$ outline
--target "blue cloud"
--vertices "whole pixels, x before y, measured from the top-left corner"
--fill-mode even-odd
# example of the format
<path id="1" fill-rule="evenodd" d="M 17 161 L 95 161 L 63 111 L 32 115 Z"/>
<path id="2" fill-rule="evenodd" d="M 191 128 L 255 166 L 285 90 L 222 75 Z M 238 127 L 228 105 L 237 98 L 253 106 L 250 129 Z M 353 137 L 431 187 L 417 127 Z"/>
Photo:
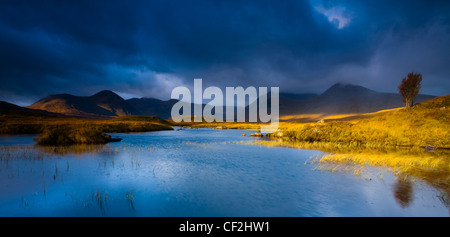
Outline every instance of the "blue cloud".
<path id="1" fill-rule="evenodd" d="M 421 71 L 424 75 L 424 92 L 432 94 L 448 94 L 450 83 L 446 78 L 450 71 L 447 65 L 450 60 L 448 43 L 450 39 L 449 19 L 450 5 L 447 1 L 358 1 L 354 0 L 340 1 L 271 1 L 267 0 L 243 1 L 84 1 L 1 1 L 0 6 L 0 52 L 1 98 L 12 101 L 27 98 L 35 99 L 51 93 L 61 93 L 88 94 L 100 89 L 109 89 L 128 94 L 164 98 L 174 83 L 189 84 L 196 78 L 203 78 L 205 85 L 227 86 L 248 85 L 279 86 L 282 91 L 297 92 L 321 92 L 337 81 L 346 81 L 385 91 L 394 91 L 402 76 L 410 71 Z M 161 80 L 162 75 L 168 80 Z"/>

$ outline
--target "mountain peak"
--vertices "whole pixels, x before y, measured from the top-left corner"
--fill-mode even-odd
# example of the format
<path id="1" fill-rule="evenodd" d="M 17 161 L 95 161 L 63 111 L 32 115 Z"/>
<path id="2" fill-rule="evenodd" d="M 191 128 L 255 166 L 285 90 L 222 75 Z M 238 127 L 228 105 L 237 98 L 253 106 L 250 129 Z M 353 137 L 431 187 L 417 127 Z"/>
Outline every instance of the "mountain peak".
<path id="1" fill-rule="evenodd" d="M 103 90 L 93 95 L 93 97 L 103 97 L 116 96 L 120 96 L 118 95 L 114 92 L 110 90 Z"/>
<path id="2" fill-rule="evenodd" d="M 347 93 L 376 93 L 376 92 L 365 87 L 348 83 L 344 83 L 340 82 L 338 83 L 337 83 L 332 86 L 323 93 L 324 94 Z"/>
<path id="3" fill-rule="evenodd" d="M 108 103 L 125 103 L 125 100 L 120 96 L 114 92 L 109 90 L 103 90 L 89 97 L 90 98 L 97 101 L 97 102 Z"/>
<path id="4" fill-rule="evenodd" d="M 334 86 L 342 86 L 353 85 L 353 84 L 342 82 L 338 82 L 334 84 L 336 85 Z"/>
<path id="5" fill-rule="evenodd" d="M 363 87 L 361 86 L 349 83 L 341 82 L 339 82 L 330 87 L 331 88 L 339 88 L 354 87 Z"/>

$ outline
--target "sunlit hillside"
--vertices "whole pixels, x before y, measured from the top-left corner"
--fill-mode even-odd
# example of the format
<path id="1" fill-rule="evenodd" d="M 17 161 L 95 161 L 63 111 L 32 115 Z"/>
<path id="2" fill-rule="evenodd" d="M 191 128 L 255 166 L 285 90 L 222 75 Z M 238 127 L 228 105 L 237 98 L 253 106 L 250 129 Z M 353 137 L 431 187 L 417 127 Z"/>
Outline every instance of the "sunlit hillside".
<path id="1" fill-rule="evenodd" d="M 291 140 L 309 142 L 333 142 L 360 145 L 373 145 L 377 146 L 381 145 L 396 146 L 432 146 L 450 148 L 450 138 L 449 134 L 450 126 L 450 113 L 448 112 L 450 104 L 450 95 L 445 95 L 416 105 L 412 108 L 407 110 L 402 108 L 355 116 L 351 119 L 347 118 L 331 121 L 324 120 L 323 123 L 302 123 L 288 122 L 280 124 L 282 132 L 278 135 Z"/>

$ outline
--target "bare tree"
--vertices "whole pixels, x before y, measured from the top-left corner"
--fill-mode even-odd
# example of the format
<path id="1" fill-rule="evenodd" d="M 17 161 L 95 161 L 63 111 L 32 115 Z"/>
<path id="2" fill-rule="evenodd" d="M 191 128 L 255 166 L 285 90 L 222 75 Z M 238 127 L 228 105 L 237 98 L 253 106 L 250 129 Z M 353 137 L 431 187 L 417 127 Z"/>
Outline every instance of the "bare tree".
<path id="1" fill-rule="evenodd" d="M 409 73 L 406 78 L 403 78 L 401 83 L 398 87 L 399 92 L 401 95 L 407 109 L 411 107 L 412 107 L 414 99 L 418 94 L 421 87 L 422 75 L 419 73 Z"/>

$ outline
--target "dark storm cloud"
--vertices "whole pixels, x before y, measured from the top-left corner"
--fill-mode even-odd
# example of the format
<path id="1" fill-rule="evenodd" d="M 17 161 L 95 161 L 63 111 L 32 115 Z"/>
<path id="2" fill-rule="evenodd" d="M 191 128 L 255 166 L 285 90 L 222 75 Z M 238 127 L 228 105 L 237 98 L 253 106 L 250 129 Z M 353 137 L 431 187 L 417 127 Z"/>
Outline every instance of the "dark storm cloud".
<path id="1" fill-rule="evenodd" d="M 1 99 L 26 103 L 25 98 L 32 100 L 51 93 L 89 94 L 106 88 L 128 95 L 158 97 L 167 99 L 173 86 L 191 85 L 194 78 L 203 78 L 205 86 L 279 86 L 282 91 L 297 92 L 320 92 L 338 81 L 345 81 L 384 91 L 394 91 L 399 81 L 411 70 L 424 73 L 423 91 L 432 94 L 447 94 L 450 86 L 448 78 L 450 55 L 449 4 L 444 1 L 259 1 L 8 1 L 0 3 L 0 61 Z"/>

